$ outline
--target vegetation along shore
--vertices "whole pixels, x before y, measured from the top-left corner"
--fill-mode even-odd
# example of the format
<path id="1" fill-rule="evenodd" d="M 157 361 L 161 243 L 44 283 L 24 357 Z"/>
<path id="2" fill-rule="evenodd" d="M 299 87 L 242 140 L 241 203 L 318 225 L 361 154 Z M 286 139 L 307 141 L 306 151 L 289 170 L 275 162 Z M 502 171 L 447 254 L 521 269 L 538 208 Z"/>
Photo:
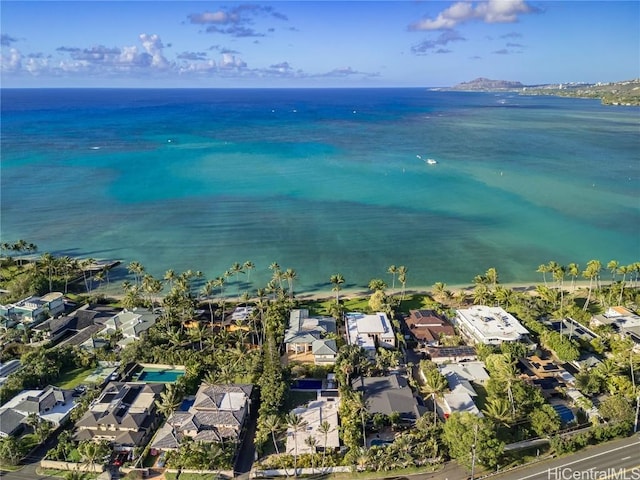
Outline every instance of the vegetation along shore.
<path id="1" fill-rule="evenodd" d="M 295 292 L 296 271 L 271 263 L 271 279 L 264 285 L 253 284 L 253 262 L 235 263 L 212 279 L 197 271 L 167 271 L 160 279 L 149 274 L 138 261 L 127 265 L 39 253 L 36 245 L 20 241 L 2 244 L 1 272 L 2 363 L 7 372 L 0 387 L 3 420 L 0 453 L 3 469 L 19 469 L 33 447 L 53 437 L 43 465 L 97 472 L 108 467 L 135 479 L 152 472 L 168 475 L 197 469 L 203 475 L 234 477 L 251 471 L 274 475 L 359 475 L 361 479 L 378 472 L 433 472 L 447 466 L 455 479 L 511 469 L 551 456 L 566 455 L 588 445 L 631 434 L 638 426 L 640 358 L 640 263 L 592 260 L 585 265 L 549 263 L 531 267 L 541 276 L 538 284 L 503 284 L 495 267 L 479 273 L 468 285 L 413 287 L 410 282 L 412 266 L 391 265 L 364 288 L 345 288 L 348 280 L 338 272 L 326 279 L 326 290 L 311 293 Z M 60 398 L 51 409 L 25 413 L 25 390 L 30 398 Z M 126 268 L 126 279 L 115 273 Z"/>

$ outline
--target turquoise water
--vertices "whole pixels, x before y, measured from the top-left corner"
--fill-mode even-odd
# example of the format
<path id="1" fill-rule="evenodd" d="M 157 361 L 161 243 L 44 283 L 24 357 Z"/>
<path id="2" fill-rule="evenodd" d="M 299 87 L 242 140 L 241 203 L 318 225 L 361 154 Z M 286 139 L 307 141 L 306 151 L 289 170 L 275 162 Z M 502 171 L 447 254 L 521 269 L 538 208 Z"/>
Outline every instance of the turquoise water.
<path id="1" fill-rule="evenodd" d="M 270 276 L 270 263 L 297 270 L 296 291 L 327 290 L 331 273 L 343 273 L 347 287 L 365 286 L 372 277 L 392 281 L 386 270 L 391 264 L 408 266 L 408 287 L 443 281 L 450 284 L 466 283 L 490 267 L 497 267 L 502 282 L 540 280 L 536 267 L 551 260 L 584 264 L 592 258 L 628 263 L 639 260 L 639 192 L 640 109 L 601 106 L 597 101 L 481 93 L 433 92 L 422 89 L 354 90 L 2 90 L 1 241 L 25 240 L 38 244 L 42 251 L 141 262 L 150 273 L 161 276 L 167 269 L 201 271 L 210 279 L 220 275 L 235 262 L 252 261 L 256 266 L 250 277 L 251 286 L 262 286 Z M 438 165 L 427 165 L 418 156 L 437 159 Z"/>
<path id="2" fill-rule="evenodd" d="M 136 381 L 141 381 L 151 383 L 175 383 L 180 377 L 184 375 L 184 370 L 160 370 L 144 369 L 138 377 Z"/>

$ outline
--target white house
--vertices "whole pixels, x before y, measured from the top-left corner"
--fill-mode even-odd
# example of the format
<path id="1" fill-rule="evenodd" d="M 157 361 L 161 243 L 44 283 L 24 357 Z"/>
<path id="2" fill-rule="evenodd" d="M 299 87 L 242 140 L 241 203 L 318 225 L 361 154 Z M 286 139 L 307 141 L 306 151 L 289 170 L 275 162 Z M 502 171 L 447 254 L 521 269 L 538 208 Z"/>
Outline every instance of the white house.
<path id="1" fill-rule="evenodd" d="M 59 292 L 51 292 L 41 297 L 35 296 L 31 296 L 9 305 L 0 305 L 0 315 L 14 321 L 27 323 L 36 322 L 43 320 L 48 317 L 53 317 L 65 311 L 63 294 Z"/>
<path id="2" fill-rule="evenodd" d="M 385 312 L 378 312 L 374 314 L 366 314 L 358 312 L 346 314 L 346 325 L 349 343 L 353 345 L 358 345 L 365 349 L 370 356 L 375 356 L 376 347 L 390 348 L 394 348 L 396 345 L 395 335 L 390 322 Z"/>
<path id="3" fill-rule="evenodd" d="M 526 340 L 529 333 L 527 329 L 513 316 L 500 307 L 492 307 L 481 305 L 477 305 L 469 308 L 456 310 L 456 314 L 454 318 L 454 322 L 465 335 L 475 342 L 490 345 L 499 345 L 503 342 L 514 342 L 522 340 Z"/>
<path id="4" fill-rule="evenodd" d="M 295 454 L 297 444 L 297 454 L 308 453 L 313 453 L 324 450 L 326 439 L 326 448 L 328 451 L 340 448 L 338 417 L 338 409 L 339 401 L 332 398 L 330 399 L 320 399 L 310 402 L 307 407 L 298 407 L 291 412 L 301 417 L 301 427 L 296 431 L 290 426 L 287 431 L 286 452 L 290 454 Z M 321 426 L 323 422 L 327 422 L 330 427 L 325 439 L 325 435 L 321 430 Z M 308 437 L 312 437 L 314 441 L 309 442 Z"/>

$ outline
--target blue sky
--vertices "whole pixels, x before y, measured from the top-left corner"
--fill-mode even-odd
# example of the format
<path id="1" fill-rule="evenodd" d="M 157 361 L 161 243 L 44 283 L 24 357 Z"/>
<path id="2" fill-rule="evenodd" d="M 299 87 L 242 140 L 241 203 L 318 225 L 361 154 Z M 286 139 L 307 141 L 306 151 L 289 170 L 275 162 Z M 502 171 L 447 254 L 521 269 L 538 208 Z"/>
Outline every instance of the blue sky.
<path id="1" fill-rule="evenodd" d="M 459 1 L 283 1 L 261 2 L 167 1 L 1 1 L 1 78 L 3 87 L 378 87 L 408 86 L 425 87 L 449 86 L 478 77 L 520 81 L 526 84 L 565 82 L 589 82 L 625 80 L 640 77 L 640 1 L 579 1 L 541 2 L 522 0 Z"/>

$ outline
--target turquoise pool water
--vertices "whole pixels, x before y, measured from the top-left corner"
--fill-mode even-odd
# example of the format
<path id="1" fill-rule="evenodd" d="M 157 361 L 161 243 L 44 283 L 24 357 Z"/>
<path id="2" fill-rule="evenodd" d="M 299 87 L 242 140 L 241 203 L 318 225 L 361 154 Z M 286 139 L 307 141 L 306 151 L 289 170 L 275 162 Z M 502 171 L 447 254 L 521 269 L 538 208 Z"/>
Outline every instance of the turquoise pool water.
<path id="1" fill-rule="evenodd" d="M 175 383 L 185 372 L 182 370 L 173 369 L 159 370 L 147 369 L 143 369 L 143 370 L 138 377 L 137 380 L 152 383 Z"/>

